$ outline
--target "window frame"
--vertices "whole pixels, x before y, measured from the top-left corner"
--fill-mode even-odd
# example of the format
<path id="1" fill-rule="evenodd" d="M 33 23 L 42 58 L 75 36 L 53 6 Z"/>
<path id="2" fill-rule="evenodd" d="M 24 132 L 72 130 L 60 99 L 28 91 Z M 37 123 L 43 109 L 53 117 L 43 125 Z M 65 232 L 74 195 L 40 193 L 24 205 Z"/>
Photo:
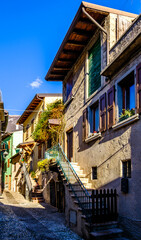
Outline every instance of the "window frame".
<path id="1" fill-rule="evenodd" d="M 126 73 L 121 76 L 123 77 L 121 77 L 116 81 L 115 88 L 115 93 L 116 91 L 115 98 L 115 120 L 116 120 L 115 124 L 119 123 L 120 110 L 119 109 L 119 93 L 120 89 L 119 91 L 120 86 L 119 86 L 121 81 L 125 79 L 127 76 L 131 74 L 131 72 L 134 72 L 134 77 L 135 93 L 135 114 L 137 113 L 136 108 L 137 104 L 136 99 L 136 65 L 135 65 L 132 67 L 127 71 L 126 72 Z"/>
<path id="2" fill-rule="evenodd" d="M 98 170 L 97 166 L 93 166 L 92 168 L 92 172 L 91 179 L 93 180 L 97 180 L 98 179 L 97 174 L 97 170 Z"/>
<path id="3" fill-rule="evenodd" d="M 35 132 L 34 131 L 34 128 L 35 120 L 34 117 L 31 121 L 31 133 Z"/>
<path id="4" fill-rule="evenodd" d="M 99 118 L 100 114 L 99 105 L 99 100 L 89 106 L 88 111 L 88 117 L 89 129 L 88 136 L 90 136 L 95 133 L 98 133 L 100 129 L 100 125 Z M 96 109 L 98 109 L 98 127 L 97 131 L 95 128 L 95 124 L 96 120 L 95 122 L 96 116 L 95 117 L 96 112 Z M 92 132 L 91 130 L 92 128 Z"/>
<path id="5" fill-rule="evenodd" d="M 26 134 L 25 139 L 28 139 L 29 135 L 29 127 L 30 127 L 28 123 L 26 126 L 25 136 Z"/>
<path id="6" fill-rule="evenodd" d="M 131 178 L 132 176 L 131 171 L 132 173 L 131 160 L 132 159 L 129 159 L 122 161 L 122 177 L 125 178 Z"/>

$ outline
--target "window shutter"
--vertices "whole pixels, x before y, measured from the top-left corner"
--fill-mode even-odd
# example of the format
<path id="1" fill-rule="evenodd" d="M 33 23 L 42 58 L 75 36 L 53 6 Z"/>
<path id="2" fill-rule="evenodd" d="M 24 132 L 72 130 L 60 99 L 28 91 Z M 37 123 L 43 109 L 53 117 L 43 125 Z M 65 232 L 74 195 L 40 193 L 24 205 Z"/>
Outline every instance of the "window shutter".
<path id="1" fill-rule="evenodd" d="M 104 93 L 100 98 L 100 131 L 105 131 L 106 129 L 106 93 Z"/>
<path id="2" fill-rule="evenodd" d="M 108 124 L 107 122 L 108 126 L 108 129 L 112 127 L 112 126 L 115 122 L 115 86 L 114 86 L 110 88 L 107 93 L 107 100 L 108 104 L 107 109 L 107 118 Z"/>
<path id="3" fill-rule="evenodd" d="M 141 63 L 137 66 L 136 71 L 136 82 L 137 96 L 136 95 L 137 101 L 137 112 L 140 113 L 141 113 Z"/>
<path id="4" fill-rule="evenodd" d="M 10 150 L 10 139 L 8 142 L 8 150 Z"/>
<path id="5" fill-rule="evenodd" d="M 88 109 L 86 108 L 83 112 L 83 119 L 82 132 L 82 140 L 85 141 L 85 140 L 88 136 L 88 127 L 87 129 L 88 123 Z"/>
<path id="6" fill-rule="evenodd" d="M 88 96 L 89 96 L 95 92 L 101 85 L 101 74 L 100 76 L 101 68 L 101 47 L 100 38 L 99 38 L 89 52 L 89 73 L 88 90 Z"/>

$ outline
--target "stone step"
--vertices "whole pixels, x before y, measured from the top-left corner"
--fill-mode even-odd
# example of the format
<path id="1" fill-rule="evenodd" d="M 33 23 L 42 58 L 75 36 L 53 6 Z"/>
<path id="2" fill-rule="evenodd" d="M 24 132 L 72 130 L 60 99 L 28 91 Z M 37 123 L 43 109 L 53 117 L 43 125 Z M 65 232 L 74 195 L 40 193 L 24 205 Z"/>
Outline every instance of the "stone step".
<path id="1" fill-rule="evenodd" d="M 93 239 L 97 238 L 95 239 L 101 239 L 105 237 L 111 237 L 109 238 L 117 236 L 117 238 L 119 234 L 124 233 L 122 232 L 124 231 L 119 228 L 112 228 L 110 229 L 103 230 L 99 231 L 92 231 L 90 234 L 90 235 Z"/>
<path id="2" fill-rule="evenodd" d="M 32 202 L 37 203 L 44 202 L 44 201 L 43 197 L 32 197 Z"/>
<path id="3" fill-rule="evenodd" d="M 102 223 L 97 223 L 91 224 L 91 229 L 94 231 L 110 229 L 114 228 L 118 228 L 118 222 L 116 221 L 108 221 L 110 222 Z"/>
<path id="4" fill-rule="evenodd" d="M 78 163 L 76 162 L 71 162 L 71 165 L 74 166 L 78 166 Z"/>

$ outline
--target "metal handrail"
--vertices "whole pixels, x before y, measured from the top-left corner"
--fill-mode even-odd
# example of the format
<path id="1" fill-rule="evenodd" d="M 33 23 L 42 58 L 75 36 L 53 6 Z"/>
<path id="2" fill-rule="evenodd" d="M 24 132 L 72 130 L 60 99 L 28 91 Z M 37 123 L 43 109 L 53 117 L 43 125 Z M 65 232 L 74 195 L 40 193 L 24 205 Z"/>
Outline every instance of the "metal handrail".
<path id="1" fill-rule="evenodd" d="M 56 159 L 57 164 L 59 165 L 64 175 L 67 182 L 68 182 L 69 186 L 71 189 L 78 203 L 79 207 L 81 207 L 83 214 L 87 217 L 89 214 L 87 210 L 87 209 L 91 209 L 91 195 L 90 195 L 82 182 L 71 164 L 63 150 L 59 143 L 58 144 L 49 149 L 48 150 L 46 153 L 49 154 L 48 156 L 50 155 Z M 66 162 L 68 166 L 68 170 L 69 171 L 73 174 L 73 176 L 78 184 L 81 190 L 82 190 L 83 196 L 78 196 L 76 190 L 75 191 L 74 186 L 71 182 L 67 173 L 69 174 L 70 173 L 65 171 L 68 171 L 64 169 L 61 163 L 62 156 L 63 158 L 63 162 Z M 80 199 L 84 199 L 85 202 L 81 202 L 83 201 Z M 61 157 L 59 156 L 61 153 Z M 53 153 L 53 154 L 51 153 L 52 151 Z M 85 206 L 86 204 L 86 208 Z"/>
<path id="2" fill-rule="evenodd" d="M 67 161 L 71 168 L 72 172 L 76 178 L 80 185 L 84 191 L 86 193 L 87 197 L 91 197 L 91 195 L 90 195 L 82 182 L 74 169 L 67 157 L 59 143 L 57 144 L 59 145 L 61 152 L 62 150 L 62 154 L 64 155 L 66 161 Z"/>

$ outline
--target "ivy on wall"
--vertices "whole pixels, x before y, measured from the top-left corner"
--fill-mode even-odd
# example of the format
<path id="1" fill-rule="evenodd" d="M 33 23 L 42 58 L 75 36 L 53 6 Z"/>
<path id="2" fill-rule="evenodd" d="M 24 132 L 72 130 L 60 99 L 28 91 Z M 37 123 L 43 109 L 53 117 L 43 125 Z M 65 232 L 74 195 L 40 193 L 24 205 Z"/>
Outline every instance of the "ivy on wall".
<path id="1" fill-rule="evenodd" d="M 33 133 L 33 139 L 38 142 L 44 142 L 48 140 L 51 140 L 52 144 L 58 143 L 61 138 L 62 138 L 63 132 L 64 127 L 63 114 L 64 107 L 61 100 L 58 100 L 52 103 L 48 104 L 46 110 L 43 111 L 40 117 Z M 51 119 L 58 119 L 60 124 L 50 124 L 49 121 Z"/>

